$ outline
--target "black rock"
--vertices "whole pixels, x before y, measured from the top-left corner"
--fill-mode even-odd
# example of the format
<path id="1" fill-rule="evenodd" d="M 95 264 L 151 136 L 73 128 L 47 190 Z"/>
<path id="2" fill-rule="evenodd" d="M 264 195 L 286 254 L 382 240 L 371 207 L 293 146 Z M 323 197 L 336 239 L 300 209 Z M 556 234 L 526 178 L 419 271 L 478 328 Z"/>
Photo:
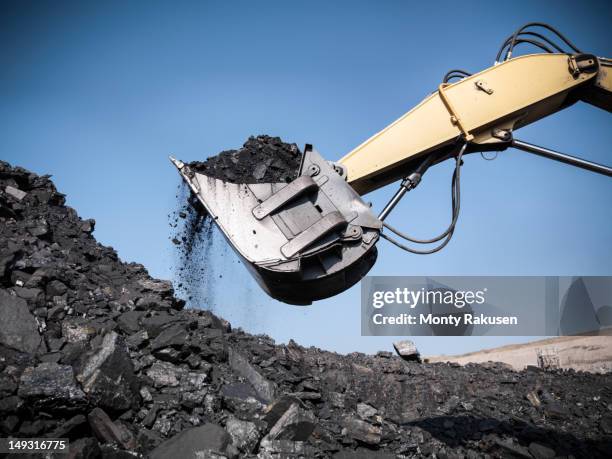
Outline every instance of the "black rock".
<path id="1" fill-rule="evenodd" d="M 85 402 L 85 394 L 77 384 L 74 375 L 73 368 L 68 365 L 60 365 L 56 363 L 42 363 L 34 367 L 29 367 L 24 370 L 21 376 L 18 392 L 19 396 L 27 400 L 32 403 L 46 407 L 57 407 L 62 408 L 79 406 Z"/>
<path id="2" fill-rule="evenodd" d="M 232 440 L 230 436 L 224 429 L 217 425 L 213 424 L 205 424 L 205 425 L 185 430 L 160 445 L 149 454 L 150 459 L 163 459 L 172 458 L 197 459 L 205 457 L 213 457 L 212 454 L 223 455 L 232 458 L 237 455 L 236 448 L 231 444 Z"/>
<path id="3" fill-rule="evenodd" d="M 141 327 L 139 322 L 140 318 L 145 314 L 140 311 L 127 311 L 119 316 L 116 320 L 119 329 L 125 334 L 130 335 L 140 331 Z"/>
<path id="4" fill-rule="evenodd" d="M 376 445 L 380 443 L 382 436 L 382 432 L 381 428 L 370 423 L 353 417 L 347 417 L 344 421 L 344 425 L 343 434 L 348 437 L 370 445 Z"/>
<path id="5" fill-rule="evenodd" d="M 15 350 L 31 354 L 36 353 L 40 348 L 42 341 L 38 329 L 37 323 L 34 317 L 29 310 L 26 301 L 10 294 L 6 291 L 0 289 L 0 343 Z"/>
<path id="6" fill-rule="evenodd" d="M 98 443 L 96 439 L 92 437 L 84 437 L 72 442 L 70 442 L 68 455 L 65 457 L 68 459 L 97 459 L 101 456 L 101 451 Z"/>
<path id="7" fill-rule="evenodd" d="M 299 403 L 293 403 L 288 408 L 272 427 L 266 438 L 269 440 L 279 440 L 306 441 L 314 430 L 316 426 L 316 419 L 313 413 L 300 407 Z"/>
<path id="8" fill-rule="evenodd" d="M 236 351 L 230 348 L 229 353 L 229 365 L 236 373 L 248 380 L 261 400 L 266 402 L 270 402 L 274 399 L 276 390 L 275 385 L 264 377 L 250 364 L 246 358 Z"/>
<path id="9" fill-rule="evenodd" d="M 101 408 L 95 408 L 88 414 L 88 420 L 92 431 L 101 443 L 107 443 L 116 444 L 125 449 L 135 449 L 136 445 L 135 439 L 129 430 L 125 428 L 120 424 L 114 423 L 106 413 Z"/>
<path id="10" fill-rule="evenodd" d="M 100 406 L 112 410 L 128 410 L 137 400 L 139 388 L 137 378 L 135 377 L 133 363 L 129 357 L 126 344 L 122 337 L 113 331 L 105 335 L 100 345 L 92 350 L 87 356 L 77 376 L 78 381 L 82 384 L 83 389 L 91 399 Z"/>
<path id="11" fill-rule="evenodd" d="M 162 348 L 171 347 L 181 348 L 187 340 L 188 334 L 184 325 L 179 323 L 170 326 L 162 330 L 151 342 L 151 348 L 154 350 Z"/>

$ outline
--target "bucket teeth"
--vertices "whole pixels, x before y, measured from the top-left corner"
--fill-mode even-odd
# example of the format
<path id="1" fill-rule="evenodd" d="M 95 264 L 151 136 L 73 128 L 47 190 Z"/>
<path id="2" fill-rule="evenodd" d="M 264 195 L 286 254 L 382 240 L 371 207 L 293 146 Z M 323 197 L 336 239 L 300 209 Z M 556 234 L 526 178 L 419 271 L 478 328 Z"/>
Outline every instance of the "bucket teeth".
<path id="1" fill-rule="evenodd" d="M 177 159 L 172 156 L 169 156 L 170 161 L 173 163 L 176 168 L 180 171 L 185 167 L 185 164 L 181 161 Z"/>

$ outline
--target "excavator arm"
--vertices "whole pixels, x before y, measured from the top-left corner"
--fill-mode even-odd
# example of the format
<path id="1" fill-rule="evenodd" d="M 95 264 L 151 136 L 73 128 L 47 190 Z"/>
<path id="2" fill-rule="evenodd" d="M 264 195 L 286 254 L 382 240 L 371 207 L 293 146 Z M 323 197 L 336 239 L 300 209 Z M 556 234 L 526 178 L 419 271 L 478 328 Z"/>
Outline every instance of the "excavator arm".
<path id="1" fill-rule="evenodd" d="M 502 150 L 511 145 L 512 132 L 582 100 L 608 111 L 612 111 L 612 61 L 587 54 L 572 55 L 560 54 L 533 54 L 518 57 L 486 69 L 452 84 L 442 83 L 436 91 L 411 110 L 344 156 L 339 162 L 347 171 L 349 184 L 362 195 L 408 176 L 425 156 L 434 155 L 437 163 L 449 157 L 459 137 L 468 142 L 468 151 Z"/>
<path id="2" fill-rule="evenodd" d="M 461 70 L 449 72 L 436 91 L 403 116 L 364 142 L 336 163 L 329 163 L 308 144 L 305 148 L 297 179 L 289 183 L 230 183 L 197 172 L 181 161 L 171 158 L 181 175 L 259 284 L 272 297 L 291 304 L 305 304 L 343 292 L 364 277 L 377 259 L 376 244 L 381 237 L 412 253 L 427 254 L 441 250 L 452 238 L 460 207 L 460 173 L 463 154 L 480 151 L 498 151 L 513 147 L 611 176 L 612 168 L 516 140 L 512 132 L 581 100 L 612 112 L 612 64 L 610 60 L 583 53 L 557 31 L 546 24 L 532 23 L 520 29 L 507 39 L 498 53 L 498 60 L 506 50 L 506 58 L 494 66 L 473 75 Z M 448 228 L 439 236 L 424 240 L 411 238 L 387 224 L 385 219 L 404 195 L 418 184 L 428 167 L 450 158 L 455 160 L 453 179 L 453 218 Z M 401 181 L 399 189 L 377 217 L 360 196 L 396 181 Z M 533 44 L 547 53 L 510 58 L 515 46 L 522 43 Z M 566 53 L 560 46 L 542 34 L 524 29 L 536 25 L 556 34 L 573 52 Z M 423 244 L 429 248 L 422 250 L 402 244 L 396 237 L 414 244 Z M 449 83 L 455 77 L 462 77 L 458 82 Z"/>

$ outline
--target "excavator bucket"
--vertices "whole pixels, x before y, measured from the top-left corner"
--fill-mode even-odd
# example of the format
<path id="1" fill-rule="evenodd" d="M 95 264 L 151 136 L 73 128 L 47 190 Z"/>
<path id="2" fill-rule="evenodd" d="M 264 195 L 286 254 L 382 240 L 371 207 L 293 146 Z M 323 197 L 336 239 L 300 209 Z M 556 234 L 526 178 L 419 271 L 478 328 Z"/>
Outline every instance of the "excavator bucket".
<path id="1" fill-rule="evenodd" d="M 364 277 L 376 260 L 377 250 L 375 245 L 379 238 L 382 222 L 373 215 L 370 208 L 344 179 L 341 169 L 325 161 L 311 146 L 307 145 L 301 163 L 298 177 L 289 183 L 234 184 L 196 172 L 186 164 L 171 157 L 171 161 L 262 288 L 272 297 L 289 304 L 304 305 L 335 295 L 349 288 Z"/>

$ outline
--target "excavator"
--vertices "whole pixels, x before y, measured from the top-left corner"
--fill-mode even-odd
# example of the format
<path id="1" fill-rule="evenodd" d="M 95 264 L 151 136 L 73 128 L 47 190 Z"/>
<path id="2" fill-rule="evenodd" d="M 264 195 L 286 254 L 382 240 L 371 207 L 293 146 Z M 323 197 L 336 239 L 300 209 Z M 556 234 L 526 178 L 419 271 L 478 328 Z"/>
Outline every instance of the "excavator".
<path id="1" fill-rule="evenodd" d="M 453 70 L 447 73 L 435 91 L 419 104 L 336 162 L 328 162 L 310 145 L 305 146 L 297 178 L 289 183 L 235 184 L 198 173 L 180 160 L 170 157 L 180 174 L 260 285 L 271 297 L 289 304 L 305 305 L 343 292 L 364 277 L 376 261 L 378 241 L 382 238 L 411 253 L 426 254 L 437 252 L 447 245 L 454 233 L 460 209 L 460 175 L 463 156 L 476 152 L 498 152 L 514 148 L 611 177 L 612 168 L 515 139 L 515 131 L 581 101 L 612 112 L 612 60 L 583 52 L 555 28 L 545 23 L 536 22 L 524 25 L 503 42 L 493 66 L 473 74 L 463 70 Z M 455 160 L 452 182 L 452 217 L 449 227 L 438 236 L 428 239 L 417 239 L 386 223 L 386 219 L 406 193 L 418 186 L 428 168 L 447 160 Z M 361 196 L 394 182 L 399 182 L 399 188 L 377 216 Z M 512 57 L 519 45 L 532 48 L 537 52 Z"/>

